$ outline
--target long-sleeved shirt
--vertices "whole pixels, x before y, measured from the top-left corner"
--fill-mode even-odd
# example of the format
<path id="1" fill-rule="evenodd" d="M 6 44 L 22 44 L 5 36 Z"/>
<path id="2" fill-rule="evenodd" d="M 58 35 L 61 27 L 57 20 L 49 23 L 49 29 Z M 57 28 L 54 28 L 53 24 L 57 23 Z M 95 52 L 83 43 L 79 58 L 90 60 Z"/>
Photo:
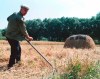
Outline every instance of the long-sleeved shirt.
<path id="1" fill-rule="evenodd" d="M 7 18 L 8 22 L 8 24 L 6 32 L 6 37 L 12 39 L 16 40 L 21 41 L 27 36 L 28 36 L 27 29 L 26 31 L 26 26 L 24 22 L 24 19 L 21 13 L 19 11 L 18 13 L 14 13 Z"/>

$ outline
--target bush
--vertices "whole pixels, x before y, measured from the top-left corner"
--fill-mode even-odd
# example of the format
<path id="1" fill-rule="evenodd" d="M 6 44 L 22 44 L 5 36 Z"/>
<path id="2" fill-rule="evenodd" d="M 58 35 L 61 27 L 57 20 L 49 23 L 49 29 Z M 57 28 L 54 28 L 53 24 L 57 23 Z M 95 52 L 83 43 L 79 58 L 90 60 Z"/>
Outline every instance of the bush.
<path id="1" fill-rule="evenodd" d="M 70 64 L 73 66 L 70 66 L 69 71 L 70 71 L 68 74 L 66 70 L 66 73 L 65 73 L 58 75 L 54 75 L 52 79 L 100 79 L 100 61 L 99 61 L 94 65 L 89 66 L 85 72 L 86 73 L 84 73 L 81 75 L 78 74 L 80 73 L 82 69 L 82 65 L 80 63 L 74 64 L 76 65 Z"/>

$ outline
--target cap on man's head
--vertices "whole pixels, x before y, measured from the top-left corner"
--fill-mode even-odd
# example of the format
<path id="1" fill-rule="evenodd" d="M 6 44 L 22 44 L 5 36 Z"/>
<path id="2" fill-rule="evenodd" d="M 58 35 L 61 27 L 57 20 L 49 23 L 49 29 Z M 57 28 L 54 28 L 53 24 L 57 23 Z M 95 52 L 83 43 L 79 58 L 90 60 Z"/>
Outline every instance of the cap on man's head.
<path id="1" fill-rule="evenodd" d="M 24 5 L 21 5 L 21 8 L 24 8 L 28 10 L 30 9 L 26 6 Z"/>

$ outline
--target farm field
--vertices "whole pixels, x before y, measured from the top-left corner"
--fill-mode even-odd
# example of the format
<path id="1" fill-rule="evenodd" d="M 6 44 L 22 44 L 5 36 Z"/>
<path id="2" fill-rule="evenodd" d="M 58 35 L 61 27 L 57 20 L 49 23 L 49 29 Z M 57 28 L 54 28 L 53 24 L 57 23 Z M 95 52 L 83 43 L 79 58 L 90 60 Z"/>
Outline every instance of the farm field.
<path id="1" fill-rule="evenodd" d="M 71 63 L 72 64 L 74 65 L 79 62 L 82 64 L 82 70 L 80 74 L 80 75 L 85 72 L 86 68 L 92 64 L 97 63 L 95 62 L 100 61 L 100 46 L 98 45 L 97 44 L 96 49 L 78 49 L 72 48 L 74 49 L 67 48 L 63 48 L 64 44 L 64 42 L 52 42 L 36 41 L 31 41 L 32 45 L 34 45 L 37 50 L 53 65 L 56 70 L 55 72 L 52 71 L 52 67 L 35 51 L 26 41 L 22 41 L 21 43 L 22 53 L 22 60 L 21 64 L 14 64 L 16 65 L 9 70 L 6 70 L 6 67 L 8 63 L 10 55 L 10 47 L 7 41 L 2 41 L 1 39 L 0 44 L 0 79 L 52 79 L 51 77 L 54 75 L 61 74 L 65 72 L 70 72 L 67 69 Z"/>

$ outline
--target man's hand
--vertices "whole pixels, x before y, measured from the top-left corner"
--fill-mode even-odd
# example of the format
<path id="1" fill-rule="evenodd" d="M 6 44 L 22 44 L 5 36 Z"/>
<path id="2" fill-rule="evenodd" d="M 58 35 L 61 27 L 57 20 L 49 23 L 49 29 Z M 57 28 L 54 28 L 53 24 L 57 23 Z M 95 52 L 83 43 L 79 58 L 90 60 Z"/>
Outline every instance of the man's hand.
<path id="1" fill-rule="evenodd" d="M 34 39 L 32 37 L 27 34 L 26 33 L 25 38 L 27 41 L 32 41 Z"/>
<path id="2" fill-rule="evenodd" d="M 32 41 L 33 39 L 33 38 L 29 36 L 28 39 L 28 41 Z"/>

